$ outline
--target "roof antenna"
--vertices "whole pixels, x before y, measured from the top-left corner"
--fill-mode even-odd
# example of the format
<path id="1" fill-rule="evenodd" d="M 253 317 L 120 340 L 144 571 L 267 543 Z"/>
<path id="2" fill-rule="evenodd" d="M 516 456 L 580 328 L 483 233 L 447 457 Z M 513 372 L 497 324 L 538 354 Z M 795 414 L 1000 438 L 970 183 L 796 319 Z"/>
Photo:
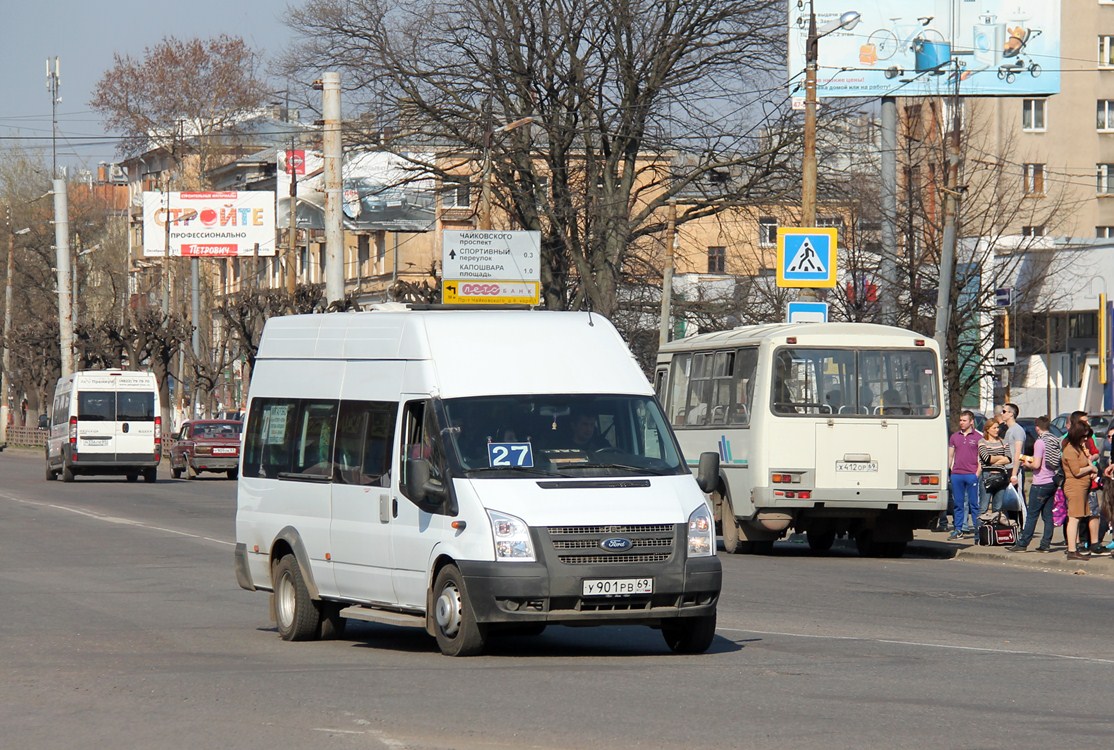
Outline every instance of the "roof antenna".
<path id="1" fill-rule="evenodd" d="M 592 309 L 590 297 L 586 294 L 584 298 L 587 310 L 588 316 L 588 323 L 590 327 L 594 327 L 594 323 L 592 320 Z"/>

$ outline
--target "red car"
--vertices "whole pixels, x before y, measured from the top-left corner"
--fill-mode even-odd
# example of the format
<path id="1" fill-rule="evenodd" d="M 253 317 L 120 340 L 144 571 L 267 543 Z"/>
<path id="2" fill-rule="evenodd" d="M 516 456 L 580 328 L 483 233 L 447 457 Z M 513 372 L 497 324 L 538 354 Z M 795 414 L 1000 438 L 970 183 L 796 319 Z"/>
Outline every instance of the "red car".
<path id="1" fill-rule="evenodd" d="M 174 442 L 170 450 L 170 464 L 173 477 L 179 479 L 184 471 L 189 479 L 194 479 L 201 472 L 224 472 L 230 480 L 238 476 L 238 463 L 243 422 L 230 420 L 194 420 L 184 424 L 179 432 L 173 435 Z"/>

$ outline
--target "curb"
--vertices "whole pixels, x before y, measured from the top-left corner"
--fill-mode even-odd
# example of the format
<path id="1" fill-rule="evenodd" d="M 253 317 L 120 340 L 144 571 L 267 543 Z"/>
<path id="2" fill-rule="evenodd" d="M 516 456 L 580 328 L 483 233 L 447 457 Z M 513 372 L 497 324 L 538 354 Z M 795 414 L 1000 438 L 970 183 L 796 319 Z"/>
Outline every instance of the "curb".
<path id="1" fill-rule="evenodd" d="M 1033 548 L 1025 552 L 1008 552 L 1005 547 L 986 547 L 973 544 L 970 540 L 956 541 L 947 541 L 944 532 L 917 531 L 907 551 L 918 556 L 938 558 L 952 558 L 983 563 L 993 563 L 1066 572 L 1073 574 L 1090 574 L 1114 577 L 1114 558 L 1108 553 L 1086 561 L 1068 561 L 1065 556 L 1066 547 L 1054 545 L 1051 553 L 1044 554 L 1035 552 Z"/>

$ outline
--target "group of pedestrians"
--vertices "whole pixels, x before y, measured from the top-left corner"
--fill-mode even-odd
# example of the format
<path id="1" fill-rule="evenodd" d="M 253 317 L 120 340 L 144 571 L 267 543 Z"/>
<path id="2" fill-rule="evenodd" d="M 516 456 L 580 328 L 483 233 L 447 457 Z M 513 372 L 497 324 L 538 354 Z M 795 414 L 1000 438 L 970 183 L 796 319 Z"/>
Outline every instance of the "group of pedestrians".
<path id="1" fill-rule="evenodd" d="M 1035 419 L 1036 438 L 1031 456 L 1022 455 L 1026 432 L 1017 422 L 1019 411 L 1015 404 L 1004 404 L 996 409 L 994 418 L 988 420 L 981 436 L 974 428 L 975 414 L 967 410 L 960 414 L 959 429 L 949 437 L 950 484 L 953 501 L 953 529 L 948 538 L 954 540 L 974 535 L 981 516 L 1025 508 L 1023 528 L 1014 545 L 1006 548 L 1012 552 L 1025 552 L 1035 535 L 1038 518 L 1044 522 L 1037 552 L 1051 552 L 1054 529 L 1060 522 L 1055 517 L 1058 490 L 1062 490 L 1065 512 L 1065 539 L 1068 559 L 1081 560 L 1114 552 L 1114 541 L 1104 547 L 1100 541 L 1114 514 L 1114 463 L 1099 454 L 1086 413 L 1078 410 L 1069 416 L 1067 435 L 1061 441 L 1052 434 L 1048 416 Z M 1027 499 L 1024 492 L 1026 471 L 1032 474 Z M 1107 467 L 1100 471 L 1100 458 Z M 1108 485 L 1104 493 L 1102 482 Z M 1112 427 L 1108 439 L 1114 434 Z"/>

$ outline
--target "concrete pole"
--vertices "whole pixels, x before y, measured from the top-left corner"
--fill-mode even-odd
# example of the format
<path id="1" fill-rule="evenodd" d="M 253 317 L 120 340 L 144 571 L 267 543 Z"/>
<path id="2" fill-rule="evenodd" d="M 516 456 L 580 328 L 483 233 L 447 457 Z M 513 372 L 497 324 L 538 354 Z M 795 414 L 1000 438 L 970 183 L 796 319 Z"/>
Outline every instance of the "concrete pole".
<path id="1" fill-rule="evenodd" d="M 802 168 L 802 210 L 801 227 L 814 227 L 816 223 L 817 185 L 817 163 L 816 159 L 817 79 L 818 36 L 815 15 L 810 4 L 809 24 L 806 46 L 805 93 L 805 107 Z M 803 288 L 798 290 L 798 299 L 804 301 L 817 300 L 817 294 L 813 288 Z"/>
<path id="2" fill-rule="evenodd" d="M 296 211 L 297 203 L 297 176 L 296 165 L 292 164 L 293 142 L 290 151 L 288 151 L 286 160 L 287 166 L 290 171 L 289 202 L 289 217 L 288 244 L 286 252 L 285 284 L 287 293 L 293 298 L 296 290 L 297 236 Z"/>
<path id="3" fill-rule="evenodd" d="M 342 163 L 340 73 L 327 71 L 322 77 L 322 102 L 324 123 L 323 134 L 325 199 L 324 217 L 326 246 L 326 299 L 329 304 L 342 302 L 344 298 L 343 235 L 342 216 Z"/>
<path id="4" fill-rule="evenodd" d="M 200 328 L 201 316 L 200 293 L 200 279 L 199 258 L 193 257 L 191 261 L 191 300 L 192 350 L 196 362 L 201 362 L 201 349 Z M 193 413 L 195 417 L 199 416 L 198 407 L 198 399 L 199 391 L 197 378 L 195 376 L 193 392 Z"/>
<path id="5" fill-rule="evenodd" d="M 952 353 L 948 347 L 948 334 L 952 301 L 951 297 L 957 241 L 957 227 L 960 195 L 958 183 L 961 140 L 960 135 L 961 118 L 959 112 L 959 99 L 956 95 L 954 105 L 951 138 L 949 142 L 948 167 L 948 177 L 944 191 L 944 228 L 940 256 L 937 305 L 934 336 L 939 346 L 942 362 L 946 363 L 950 362 Z"/>
<path id="6" fill-rule="evenodd" d="M 9 212 L 9 230 L 6 272 L 4 316 L 4 341 L 2 359 L 2 372 L 0 372 L 0 448 L 7 446 L 7 435 L 9 411 L 9 391 L 10 353 L 8 337 L 12 329 L 12 278 L 14 270 L 14 255 L 15 235 Z"/>
<path id="7" fill-rule="evenodd" d="M 898 247 L 897 236 L 897 118 L 895 97 L 883 97 L 881 112 L 881 205 L 882 209 L 879 299 L 882 324 L 897 325 L 896 302 L 897 291 L 896 260 Z"/>
<path id="8" fill-rule="evenodd" d="M 74 359 L 70 260 L 68 214 L 68 200 L 66 180 L 57 178 L 52 181 L 54 202 L 56 263 L 57 273 L 56 280 L 58 296 L 58 311 L 60 330 L 60 345 L 61 377 L 69 377 L 73 372 L 73 357 Z"/>
<path id="9" fill-rule="evenodd" d="M 667 229 L 665 239 L 665 257 L 663 265 L 663 277 L 661 311 L 659 334 L 659 347 L 665 344 L 670 340 L 671 302 L 676 236 L 676 225 L 677 209 L 675 200 L 670 200 L 669 204 Z"/>

